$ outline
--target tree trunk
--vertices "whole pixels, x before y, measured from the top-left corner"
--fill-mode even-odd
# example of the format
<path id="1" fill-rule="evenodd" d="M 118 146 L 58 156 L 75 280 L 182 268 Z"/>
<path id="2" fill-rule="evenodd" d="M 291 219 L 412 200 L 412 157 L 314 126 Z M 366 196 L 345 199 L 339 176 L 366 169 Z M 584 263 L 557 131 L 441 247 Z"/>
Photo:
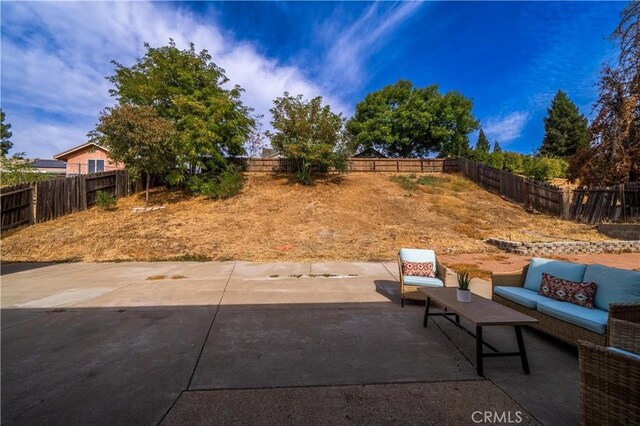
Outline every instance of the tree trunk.
<path id="1" fill-rule="evenodd" d="M 145 204 L 147 204 L 148 206 L 149 200 L 149 194 L 150 178 L 150 174 L 148 173 L 146 173 L 146 187 L 145 200 Z"/>

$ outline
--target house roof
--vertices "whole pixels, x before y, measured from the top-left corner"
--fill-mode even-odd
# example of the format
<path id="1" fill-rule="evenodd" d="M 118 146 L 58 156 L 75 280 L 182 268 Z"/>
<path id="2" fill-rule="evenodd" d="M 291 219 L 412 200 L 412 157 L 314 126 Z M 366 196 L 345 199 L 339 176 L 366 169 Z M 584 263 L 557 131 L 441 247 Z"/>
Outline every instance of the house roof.
<path id="1" fill-rule="evenodd" d="M 66 164 L 64 161 L 60 161 L 52 159 L 35 159 L 32 164 L 33 167 L 38 168 L 55 168 L 66 169 Z"/>
<path id="2" fill-rule="evenodd" d="M 75 152 L 89 147 L 93 146 L 98 149 L 105 150 L 103 151 L 110 152 L 107 148 L 99 145 L 93 142 L 87 142 L 62 152 L 53 156 L 54 159 L 59 160 L 65 161 L 66 157 Z"/>

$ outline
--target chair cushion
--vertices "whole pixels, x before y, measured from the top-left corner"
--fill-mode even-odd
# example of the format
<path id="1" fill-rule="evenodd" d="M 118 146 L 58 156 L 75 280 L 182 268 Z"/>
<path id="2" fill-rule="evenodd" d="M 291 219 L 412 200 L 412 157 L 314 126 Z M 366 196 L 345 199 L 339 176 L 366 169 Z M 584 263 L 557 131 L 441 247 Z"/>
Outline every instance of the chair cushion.
<path id="1" fill-rule="evenodd" d="M 640 354 L 638 354 L 615 347 L 607 347 L 607 350 L 634 358 L 640 361 Z"/>
<path id="2" fill-rule="evenodd" d="M 605 334 L 608 317 L 608 312 L 597 308 L 591 309 L 586 308 L 570 303 L 548 299 L 544 301 L 537 302 L 537 310 L 540 312 L 593 331 L 600 334 Z"/>
<path id="3" fill-rule="evenodd" d="M 498 286 L 494 288 L 494 293 L 504 298 L 524 306 L 528 308 L 535 309 L 539 301 L 544 301 L 549 299 L 531 290 L 520 287 Z"/>
<path id="4" fill-rule="evenodd" d="M 547 273 L 561 279 L 577 282 L 583 282 L 583 278 L 586 266 L 581 264 L 566 262 L 557 260 L 537 258 L 532 258 L 525 279 L 524 288 L 538 292 L 540 288 L 543 272 Z"/>
<path id="5" fill-rule="evenodd" d="M 400 261 L 419 262 L 433 262 L 433 270 L 434 274 L 437 274 L 436 262 L 436 258 L 434 250 L 419 249 L 403 248 L 400 251 Z"/>
<path id="6" fill-rule="evenodd" d="M 590 309 L 594 308 L 593 301 L 594 295 L 596 291 L 596 284 L 591 282 L 585 283 L 579 283 L 560 279 L 546 273 L 542 273 L 542 281 L 539 294 L 550 298 L 575 304 Z"/>
<path id="7" fill-rule="evenodd" d="M 434 268 L 434 262 L 418 262 L 402 261 L 402 267 L 403 275 L 414 276 L 435 277 Z"/>
<path id="8" fill-rule="evenodd" d="M 433 287 L 444 287 L 443 281 L 437 278 L 428 277 L 410 276 L 404 276 L 403 281 L 404 285 L 424 286 Z"/>
<path id="9" fill-rule="evenodd" d="M 617 268 L 609 267 L 598 264 L 587 265 L 584 277 L 584 281 L 596 282 L 597 286 L 597 290 L 594 299 L 594 303 L 595 307 L 609 311 L 609 303 L 625 303 L 640 302 L 640 272 Z"/>

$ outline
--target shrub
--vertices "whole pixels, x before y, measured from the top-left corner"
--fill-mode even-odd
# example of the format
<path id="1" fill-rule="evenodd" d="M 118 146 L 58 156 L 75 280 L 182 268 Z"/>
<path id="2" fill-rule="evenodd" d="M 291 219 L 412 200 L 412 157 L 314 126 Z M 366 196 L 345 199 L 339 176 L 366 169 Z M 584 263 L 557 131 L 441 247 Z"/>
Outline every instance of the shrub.
<path id="1" fill-rule="evenodd" d="M 526 175 L 540 181 L 547 181 L 553 178 L 564 178 L 567 176 L 568 164 L 565 160 L 555 158 L 535 157 L 530 159 L 524 171 Z"/>
<path id="2" fill-rule="evenodd" d="M 229 198 L 240 193 L 244 185 L 244 178 L 240 169 L 235 166 L 229 166 L 217 175 L 209 174 L 204 174 L 191 176 L 187 183 L 187 187 L 189 191 L 195 194 L 199 194 L 216 199 L 224 199 Z"/>
<path id="3" fill-rule="evenodd" d="M 98 209 L 103 210 L 113 210 L 116 205 L 116 200 L 115 196 L 103 191 L 97 191 L 96 196 L 96 205 Z"/>

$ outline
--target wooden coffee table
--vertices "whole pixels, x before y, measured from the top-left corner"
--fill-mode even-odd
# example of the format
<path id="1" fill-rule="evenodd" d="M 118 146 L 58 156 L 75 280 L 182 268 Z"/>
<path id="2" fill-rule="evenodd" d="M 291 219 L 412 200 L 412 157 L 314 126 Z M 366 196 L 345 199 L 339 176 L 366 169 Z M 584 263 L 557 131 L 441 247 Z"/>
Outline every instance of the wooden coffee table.
<path id="1" fill-rule="evenodd" d="M 458 302 L 456 296 L 456 288 L 432 288 L 426 287 L 420 289 L 426 296 L 426 305 L 423 326 L 427 327 L 428 317 L 433 316 L 442 316 L 476 338 L 476 366 L 478 375 L 483 376 L 483 358 L 488 357 L 520 356 L 524 372 L 529 375 L 529 367 L 521 329 L 522 325 L 536 325 L 539 320 L 472 293 L 471 303 Z M 482 328 L 487 326 L 514 326 L 518 347 L 518 352 L 500 352 L 490 345 L 482 340 Z M 445 307 L 445 312 L 430 313 L 430 305 L 432 300 Z M 460 316 L 474 325 L 476 330 L 474 334 L 460 325 Z M 492 352 L 484 353 L 483 345 L 488 347 Z M 455 323 L 450 317 L 455 316 Z"/>

